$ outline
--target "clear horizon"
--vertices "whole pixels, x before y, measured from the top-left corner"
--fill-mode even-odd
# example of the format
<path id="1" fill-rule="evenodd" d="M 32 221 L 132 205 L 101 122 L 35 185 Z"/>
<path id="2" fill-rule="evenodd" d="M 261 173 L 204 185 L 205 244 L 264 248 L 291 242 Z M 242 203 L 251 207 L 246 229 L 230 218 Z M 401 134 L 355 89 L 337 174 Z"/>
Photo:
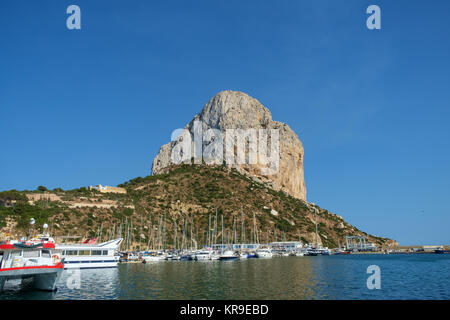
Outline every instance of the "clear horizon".
<path id="1" fill-rule="evenodd" d="M 400 245 L 450 244 L 448 195 L 450 191 L 449 149 L 450 89 L 450 27 L 446 17 L 450 3 L 440 0 L 427 5 L 420 1 L 323 1 L 319 3 L 310 1 L 198 1 L 132 2 L 79 0 L 73 1 L 20 2 L 7 1 L 0 3 L 0 34 L 2 41 L 0 72 L 0 132 L 3 138 L 0 166 L 0 190 L 33 190 L 39 187 L 71 189 L 91 185 L 116 185 L 136 177 L 150 175 L 152 161 L 162 145 L 168 143 L 173 130 L 184 127 L 214 95 L 223 90 L 242 91 L 257 99 L 271 111 L 273 120 L 287 123 L 302 141 L 305 150 L 304 167 L 308 201 L 341 216 L 349 223 L 370 234 L 396 239 Z M 365 9 L 373 3 L 381 7 L 381 30 L 367 30 Z M 74 3 L 81 8 L 81 30 L 68 30 L 66 8 Z"/>

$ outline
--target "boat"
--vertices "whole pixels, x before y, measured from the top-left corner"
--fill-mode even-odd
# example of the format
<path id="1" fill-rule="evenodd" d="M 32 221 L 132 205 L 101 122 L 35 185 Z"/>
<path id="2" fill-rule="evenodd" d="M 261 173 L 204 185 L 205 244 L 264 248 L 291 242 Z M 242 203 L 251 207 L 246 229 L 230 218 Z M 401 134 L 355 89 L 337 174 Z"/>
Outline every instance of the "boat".
<path id="1" fill-rule="evenodd" d="M 64 268 L 69 269 L 78 268 L 76 269 L 97 268 L 110 268 L 118 266 L 119 258 L 118 250 L 123 238 L 120 238 L 99 244 L 72 244 L 56 245 L 56 249 L 62 250 L 62 256 L 65 260 Z M 128 262 L 132 258 L 130 254 L 128 254 L 126 259 Z"/>
<path id="2" fill-rule="evenodd" d="M 119 263 L 138 262 L 139 262 L 142 260 L 140 255 L 138 253 L 134 252 L 119 252 Z"/>
<path id="3" fill-rule="evenodd" d="M 435 250 L 436 255 L 437 254 L 450 254 L 450 250 L 446 250 L 442 247 Z"/>
<path id="4" fill-rule="evenodd" d="M 305 255 L 308 256 L 316 256 L 320 254 L 320 251 L 317 249 L 313 247 L 308 247 L 306 250 L 306 251 Z"/>
<path id="5" fill-rule="evenodd" d="M 0 291 L 2 291 L 7 280 L 14 280 L 18 279 L 23 280 L 28 279 L 32 279 L 34 288 L 39 290 L 54 291 L 64 269 L 64 261 L 57 252 L 55 248 L 55 244 L 52 238 L 48 238 L 45 242 L 39 240 L 29 241 L 10 241 L 0 242 Z"/>
<path id="6" fill-rule="evenodd" d="M 185 253 L 181 255 L 179 260 L 182 261 L 192 261 L 193 259 L 192 254 L 190 253 Z"/>
<path id="7" fill-rule="evenodd" d="M 324 247 L 326 248 L 317 247 L 319 248 L 312 247 L 308 247 L 306 250 L 306 256 L 310 256 L 327 255 L 331 255 L 331 251 L 328 248 Z"/>
<path id="8" fill-rule="evenodd" d="M 220 255 L 218 253 L 214 252 L 213 252 L 210 257 L 210 260 L 219 260 Z"/>
<path id="9" fill-rule="evenodd" d="M 239 258 L 242 259 L 247 259 L 248 257 L 248 253 L 241 252 L 239 255 Z"/>
<path id="10" fill-rule="evenodd" d="M 175 261 L 180 260 L 180 256 L 175 253 L 170 253 L 166 255 L 165 260 L 170 261 Z"/>
<path id="11" fill-rule="evenodd" d="M 247 254 L 247 259 L 258 258 L 255 252 L 252 252 L 250 253 Z"/>
<path id="12" fill-rule="evenodd" d="M 238 256 L 234 254 L 234 252 L 230 250 L 226 250 L 221 254 L 219 256 L 219 260 L 234 260 L 238 258 Z"/>
<path id="13" fill-rule="evenodd" d="M 211 252 L 207 250 L 200 250 L 202 251 L 198 251 L 193 254 L 193 259 L 196 261 L 202 261 L 211 260 Z"/>
<path id="14" fill-rule="evenodd" d="M 346 255 L 351 254 L 351 251 L 349 250 L 343 250 L 339 249 L 335 254 L 336 255 Z"/>
<path id="15" fill-rule="evenodd" d="M 145 255 L 141 256 L 142 261 L 144 264 L 148 262 L 157 262 L 161 261 L 165 259 L 165 256 L 161 255 Z"/>
<path id="16" fill-rule="evenodd" d="M 257 258 L 272 258 L 273 256 L 272 250 L 268 249 L 261 248 L 256 250 L 256 254 Z"/>
<path id="17" fill-rule="evenodd" d="M 324 248 L 320 248 L 318 249 L 320 254 L 323 255 L 331 255 L 331 250 L 326 247 Z"/>

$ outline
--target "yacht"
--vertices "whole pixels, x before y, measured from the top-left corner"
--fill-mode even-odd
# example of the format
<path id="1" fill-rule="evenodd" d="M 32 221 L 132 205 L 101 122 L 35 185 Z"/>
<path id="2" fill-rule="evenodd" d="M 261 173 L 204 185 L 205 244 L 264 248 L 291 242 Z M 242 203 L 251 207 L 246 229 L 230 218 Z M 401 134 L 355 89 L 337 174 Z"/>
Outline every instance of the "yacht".
<path id="1" fill-rule="evenodd" d="M 9 280 L 23 279 L 33 279 L 33 284 L 35 289 L 50 291 L 54 291 L 64 269 L 64 262 L 55 250 L 55 244 L 52 238 L 47 237 L 47 241 L 36 240 L 10 241 L 0 242 L 0 291 L 2 291 L 5 283 Z"/>
<path id="2" fill-rule="evenodd" d="M 295 251 L 294 255 L 297 256 L 303 256 L 306 254 L 302 251 L 298 250 L 299 251 Z"/>
<path id="3" fill-rule="evenodd" d="M 220 256 L 221 255 L 216 252 L 213 252 L 210 257 L 211 260 L 219 260 Z"/>
<path id="4" fill-rule="evenodd" d="M 163 260 L 167 257 L 161 254 L 160 255 L 156 254 L 146 254 L 141 256 L 142 260 L 143 263 L 152 262 L 158 262 Z"/>
<path id="5" fill-rule="evenodd" d="M 271 250 L 270 249 L 266 249 L 262 248 L 256 250 L 256 254 L 257 258 L 272 258 L 273 255 Z"/>
<path id="6" fill-rule="evenodd" d="M 238 258 L 238 256 L 234 254 L 234 252 L 230 250 L 226 250 L 221 254 L 219 256 L 219 260 L 234 260 Z"/>
<path id="7" fill-rule="evenodd" d="M 72 269 L 76 268 L 80 269 L 91 268 L 106 268 L 117 267 L 120 258 L 118 253 L 119 247 L 123 239 L 119 238 L 117 239 L 99 244 L 72 244 L 56 245 L 56 249 L 60 250 L 65 262 L 64 267 L 66 269 Z"/>
<path id="8" fill-rule="evenodd" d="M 242 259 L 247 259 L 248 257 L 248 253 L 244 252 L 242 252 L 239 254 L 239 258 Z"/>
<path id="9" fill-rule="evenodd" d="M 200 261 L 211 260 L 211 252 L 207 250 L 200 250 L 202 251 L 198 251 L 193 254 L 193 259 L 197 261 Z"/>

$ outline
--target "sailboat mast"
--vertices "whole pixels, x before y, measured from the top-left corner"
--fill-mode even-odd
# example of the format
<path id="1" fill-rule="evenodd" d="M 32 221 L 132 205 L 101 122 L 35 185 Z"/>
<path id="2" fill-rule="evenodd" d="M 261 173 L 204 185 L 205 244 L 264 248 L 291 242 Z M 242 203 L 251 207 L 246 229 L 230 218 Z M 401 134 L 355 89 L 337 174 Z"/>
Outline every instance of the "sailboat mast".
<path id="1" fill-rule="evenodd" d="M 318 247 L 318 234 L 317 219 L 317 209 L 315 208 L 314 207 L 315 211 L 314 209 L 315 213 L 315 223 L 316 239 L 316 250 Z"/>

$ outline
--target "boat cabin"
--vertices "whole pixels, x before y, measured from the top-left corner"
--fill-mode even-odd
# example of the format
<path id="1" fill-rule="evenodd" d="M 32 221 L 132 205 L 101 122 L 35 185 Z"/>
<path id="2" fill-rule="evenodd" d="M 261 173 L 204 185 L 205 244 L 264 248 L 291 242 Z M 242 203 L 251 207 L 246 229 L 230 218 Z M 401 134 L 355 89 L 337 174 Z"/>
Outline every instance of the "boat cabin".
<path id="1" fill-rule="evenodd" d="M 0 269 L 11 268 L 17 268 L 37 266 L 54 265 L 55 261 L 60 256 L 56 255 L 54 244 L 47 243 L 45 244 L 35 244 L 27 245 L 18 241 L 17 243 L 8 243 L 0 245 Z"/>

